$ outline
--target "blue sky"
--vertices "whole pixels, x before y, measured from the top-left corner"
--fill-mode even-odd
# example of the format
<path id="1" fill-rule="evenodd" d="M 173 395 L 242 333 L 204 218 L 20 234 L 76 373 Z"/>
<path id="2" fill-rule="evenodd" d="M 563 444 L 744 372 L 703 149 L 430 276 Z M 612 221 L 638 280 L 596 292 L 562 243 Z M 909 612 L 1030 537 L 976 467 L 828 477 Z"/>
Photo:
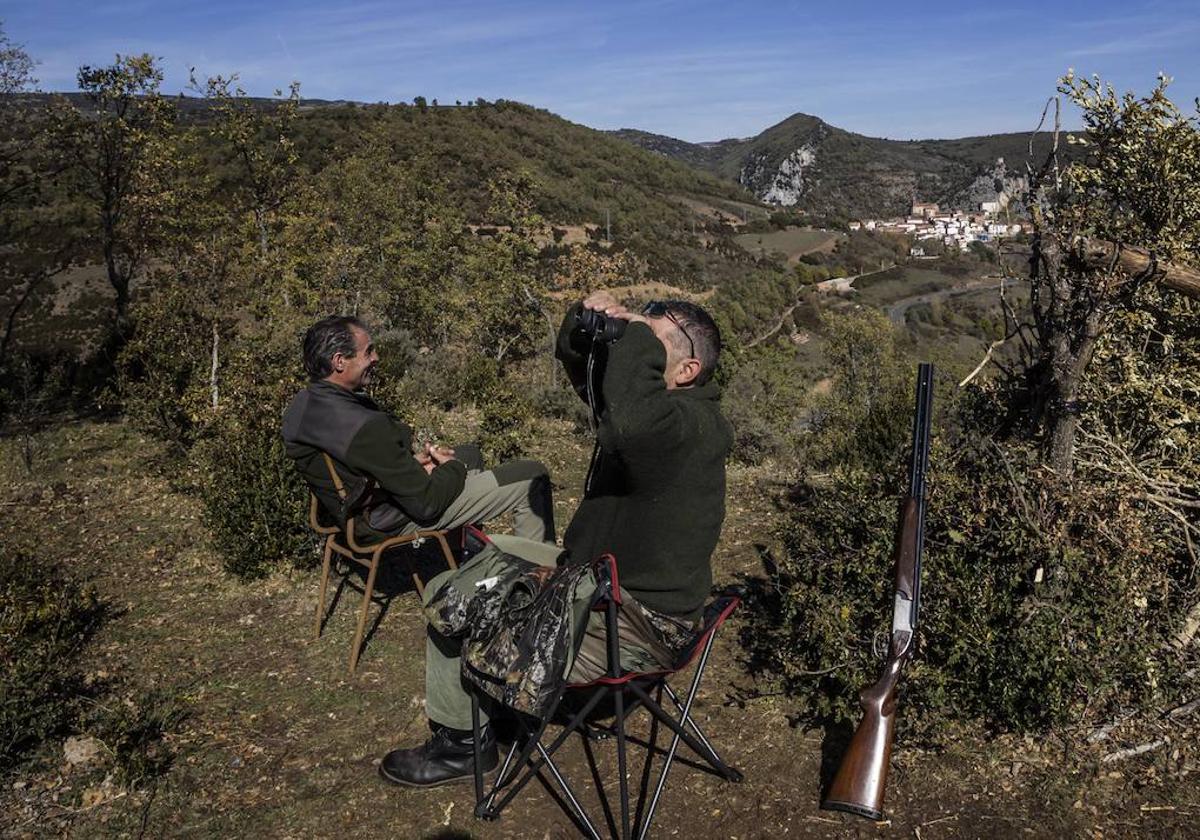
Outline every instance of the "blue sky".
<path id="1" fill-rule="evenodd" d="M 953 137 L 1033 128 L 1057 78 L 1069 68 L 1100 75 L 1120 88 L 1148 91 L 1160 70 L 1175 78 L 1171 96 L 1183 106 L 1200 94 L 1200 4 L 1197 0 L 1056 2 L 940 0 L 765 2 L 647 0 L 594 3 L 452 0 L 431 3 L 288 0 L 275 3 L 149 0 L 0 0 L 0 19 L 8 36 L 41 62 L 37 74 L 44 90 L 72 90 L 78 65 L 110 62 L 116 53 L 150 52 L 162 58 L 169 92 L 181 90 L 193 65 L 199 75 L 238 73 L 248 92 L 265 96 L 297 79 L 306 97 L 398 102 L 420 95 L 441 101 L 506 98 L 526 102 L 595 128 L 634 127 L 695 141 L 752 135 L 800 110 L 852 131 L 891 138 Z"/>

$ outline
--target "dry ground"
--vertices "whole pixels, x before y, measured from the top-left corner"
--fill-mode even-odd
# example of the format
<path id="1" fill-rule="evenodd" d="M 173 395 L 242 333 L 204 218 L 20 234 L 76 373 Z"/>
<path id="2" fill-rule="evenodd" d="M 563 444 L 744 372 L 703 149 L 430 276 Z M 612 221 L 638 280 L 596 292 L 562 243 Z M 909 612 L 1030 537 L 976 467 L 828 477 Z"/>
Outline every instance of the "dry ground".
<path id="1" fill-rule="evenodd" d="M 533 785 L 496 824 L 473 819 L 470 787 L 448 787 L 426 792 L 401 790 L 380 782 L 374 765 L 386 750 L 425 738 L 422 698 L 422 622 L 413 593 L 398 591 L 366 649 L 357 676 L 345 672 L 357 594 L 342 598 L 321 640 L 311 639 L 317 576 L 314 570 L 280 573 L 264 581 L 240 584 L 224 575 L 211 549 L 196 500 L 177 491 L 175 470 L 158 445 L 122 424 L 72 421 L 39 436 L 34 476 L 24 475 L 9 440 L 0 441 L 0 539 L 58 555 L 74 573 L 91 579 L 115 612 L 85 651 L 84 668 L 136 692 L 162 689 L 185 706 L 189 716 L 167 740 L 176 757 L 166 774 L 129 791 L 100 786 L 105 769 L 68 768 L 59 740 L 0 781 L 0 835 L 11 837 L 312 837 L 567 838 L 578 833 L 546 790 Z M 951 738 L 940 751 L 900 750 L 894 759 L 888 802 L 891 821 L 877 824 L 818 810 L 819 788 L 839 750 L 839 737 L 797 726 L 805 712 L 745 672 L 735 626 L 720 642 L 698 705 L 698 717 L 747 781 L 735 786 L 680 764 L 673 773 L 651 836 L 725 838 L 806 837 L 1200 837 L 1195 730 L 1178 723 L 1133 724 L 1090 746 L 1078 733 L 1042 740 Z M 730 510 L 716 564 L 719 582 L 760 573 L 756 543 L 779 523 L 783 483 L 770 467 L 731 469 Z M 536 453 L 554 469 L 563 523 L 579 488 L 588 448 L 583 438 L 562 424 L 548 427 Z M 1153 735 L 1168 737 L 1168 745 L 1138 758 L 1102 765 L 1100 755 Z M 577 773 L 584 769 L 578 744 L 569 744 L 566 764 Z"/>

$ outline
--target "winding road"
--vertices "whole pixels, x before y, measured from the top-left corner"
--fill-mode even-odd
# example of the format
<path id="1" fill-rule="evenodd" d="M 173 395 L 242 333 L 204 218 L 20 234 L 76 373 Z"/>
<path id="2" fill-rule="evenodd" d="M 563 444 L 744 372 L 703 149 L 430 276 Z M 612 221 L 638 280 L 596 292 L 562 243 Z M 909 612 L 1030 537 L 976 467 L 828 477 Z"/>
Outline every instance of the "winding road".
<path id="1" fill-rule="evenodd" d="M 784 322 L 801 303 L 801 298 L 794 303 L 780 314 L 771 328 L 754 338 L 745 345 L 747 349 L 755 346 L 776 334 L 782 326 Z M 859 279 L 890 270 L 896 266 L 893 264 L 876 270 L 847 278 L 835 278 L 840 281 L 846 281 L 845 286 L 852 290 L 852 284 Z M 814 287 L 807 287 L 801 290 L 801 294 L 809 288 Z M 817 283 L 815 287 L 820 289 L 821 284 Z M 821 281 L 827 283 L 830 281 Z"/>
<path id="2" fill-rule="evenodd" d="M 996 277 L 989 277 L 959 286 L 905 298 L 896 301 L 886 306 L 885 311 L 892 323 L 897 326 L 905 326 L 907 311 L 917 305 L 938 301 L 987 289 L 999 289 L 1002 278 Z"/>
<path id="3" fill-rule="evenodd" d="M 968 282 L 963 285 L 903 298 L 886 305 L 883 310 L 894 325 L 904 327 L 908 310 L 915 306 L 990 289 L 998 290 L 1003 277 L 993 276 Z M 776 334 L 784 322 L 800 303 L 798 301 L 781 313 L 771 328 L 745 344 L 745 348 L 751 348 Z M 851 278 L 851 282 L 860 278 L 888 270 L 893 267 L 889 267 Z"/>

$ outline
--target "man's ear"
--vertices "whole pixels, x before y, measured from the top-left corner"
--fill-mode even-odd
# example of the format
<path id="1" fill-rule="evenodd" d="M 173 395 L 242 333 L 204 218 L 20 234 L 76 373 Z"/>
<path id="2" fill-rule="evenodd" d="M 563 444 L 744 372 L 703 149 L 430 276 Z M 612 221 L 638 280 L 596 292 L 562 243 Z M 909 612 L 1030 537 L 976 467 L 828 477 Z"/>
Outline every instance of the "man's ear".
<path id="1" fill-rule="evenodd" d="M 331 359 L 331 366 L 334 371 L 340 373 L 344 368 L 345 356 L 340 352 L 335 352 Z"/>
<path id="2" fill-rule="evenodd" d="M 677 387 L 686 387 L 694 384 L 695 379 L 699 376 L 702 366 L 699 360 L 694 358 L 687 358 L 681 361 L 675 376 L 675 383 Z"/>

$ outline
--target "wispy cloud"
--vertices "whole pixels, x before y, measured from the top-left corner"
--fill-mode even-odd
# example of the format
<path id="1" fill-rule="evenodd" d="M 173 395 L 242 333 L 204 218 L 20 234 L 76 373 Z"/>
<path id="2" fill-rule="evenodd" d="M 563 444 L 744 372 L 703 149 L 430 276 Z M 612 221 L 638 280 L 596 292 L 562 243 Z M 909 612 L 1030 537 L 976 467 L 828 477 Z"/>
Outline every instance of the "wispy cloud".
<path id="1" fill-rule="evenodd" d="M 1200 23 L 1177 22 L 1155 30 L 1139 32 L 1126 31 L 1102 42 L 1081 46 L 1067 51 L 1064 55 L 1071 59 L 1092 58 L 1121 55 L 1137 55 L 1173 47 L 1186 46 L 1195 49 L 1200 38 Z"/>
<path id="2" fill-rule="evenodd" d="M 1160 68 L 1176 76 L 1175 94 L 1185 101 L 1200 92 L 1200 11 L 1192 0 L 1090 0 L 1084 14 L 1077 5 L 1011 0 L 1003 4 L 956 4 L 914 13 L 909 6 L 848 0 L 835 4 L 757 0 L 607 0 L 603 5 L 572 2 L 445 0 L 435 5 L 414 0 L 358 0 L 338 5 L 319 0 L 276 0 L 268 8 L 227 0 L 185 4 L 171 0 L 42 0 L 5 12 L 5 29 L 43 62 L 38 71 L 45 88 L 73 88 L 77 65 L 111 61 L 112 54 L 148 51 L 163 57 L 169 90 L 182 88 L 192 65 L 202 74 L 237 72 L 248 91 L 264 95 L 298 78 L 307 96 L 366 100 L 512 98 L 547 108 L 575 121 L 606 128 L 633 126 L 699 141 L 754 133 L 796 111 L 807 111 L 854 131 L 894 137 L 949 136 L 1026 128 L 1068 65 L 1102 73 L 1117 84 L 1145 89 Z"/>

